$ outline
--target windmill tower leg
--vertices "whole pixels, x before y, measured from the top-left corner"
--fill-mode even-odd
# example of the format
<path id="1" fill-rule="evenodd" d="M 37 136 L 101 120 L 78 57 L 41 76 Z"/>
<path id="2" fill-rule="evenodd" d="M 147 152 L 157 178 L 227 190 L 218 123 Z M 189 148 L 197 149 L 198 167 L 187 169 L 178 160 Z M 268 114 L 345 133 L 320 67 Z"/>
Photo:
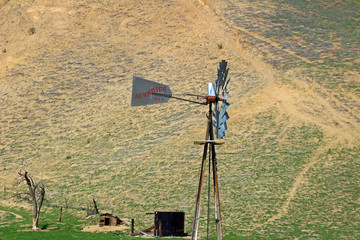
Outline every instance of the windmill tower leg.
<path id="1" fill-rule="evenodd" d="M 222 223 L 221 218 L 220 201 L 219 188 L 218 184 L 217 171 L 217 163 L 215 153 L 215 149 L 213 145 L 212 161 L 213 175 L 214 188 L 215 206 L 215 216 L 217 235 L 217 239 L 220 240 L 222 239 Z"/>
<path id="2" fill-rule="evenodd" d="M 222 229 L 221 220 L 220 203 L 218 183 L 217 172 L 217 166 L 215 149 L 214 136 L 212 125 L 212 114 L 211 103 L 209 109 L 209 118 L 204 147 L 200 176 L 198 189 L 196 201 L 195 213 L 192 225 L 192 231 L 191 240 L 197 240 L 198 236 L 198 231 L 200 216 L 200 210 L 201 196 L 203 185 L 207 157 L 208 149 L 209 147 L 209 179 L 210 177 L 210 168 L 212 168 L 213 181 L 214 187 L 215 209 L 215 217 L 217 233 L 217 239 L 222 240 Z M 207 223 L 209 229 L 209 222 L 210 220 L 208 215 Z M 208 197 L 208 205 L 210 199 Z M 209 211 L 209 205 L 208 207 L 208 213 Z M 209 234 L 209 230 L 207 236 L 207 238 Z M 210 188 L 210 183 L 208 187 Z"/>
<path id="3" fill-rule="evenodd" d="M 193 240 L 197 240 L 198 230 L 199 225 L 200 211 L 201 196 L 203 185 L 203 181 L 205 172 L 206 162 L 206 158 L 208 145 L 206 142 L 204 146 L 204 150 L 203 157 L 201 167 L 200 178 L 199 183 L 197 196 L 196 201 L 195 214 L 192 225 L 192 234 L 191 239 Z"/>
<path id="4" fill-rule="evenodd" d="M 199 223 L 200 213 L 201 193 L 202 193 L 203 183 L 206 165 L 207 154 L 208 148 L 208 143 L 205 143 L 204 146 L 203 156 L 202 160 L 200 176 L 198 190 L 197 194 L 195 210 L 195 214 L 192 225 L 192 234 L 191 239 L 193 240 L 197 240 Z M 206 139 L 207 141 L 210 135 L 210 120 L 209 122 L 206 134 Z"/>

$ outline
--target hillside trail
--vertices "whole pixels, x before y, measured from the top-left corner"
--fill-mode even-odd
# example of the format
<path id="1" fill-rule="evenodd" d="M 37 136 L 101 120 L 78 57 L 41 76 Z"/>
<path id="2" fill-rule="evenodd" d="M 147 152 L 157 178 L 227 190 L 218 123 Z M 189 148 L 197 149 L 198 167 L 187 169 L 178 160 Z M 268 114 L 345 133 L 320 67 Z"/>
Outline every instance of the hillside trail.
<path id="1" fill-rule="evenodd" d="M 5 222 L 1 222 L 2 226 L 3 225 L 15 222 L 19 222 L 23 220 L 23 217 L 20 215 L 13 212 L 9 211 L 0 210 L 0 218 L 1 220 L 1 215 L 4 214 L 10 214 L 16 217 L 15 218 L 15 219 Z"/>
<path id="2" fill-rule="evenodd" d="M 288 214 L 290 205 L 293 200 L 296 199 L 296 195 L 299 188 L 305 183 L 307 179 L 306 175 L 308 171 L 312 168 L 318 163 L 323 160 L 321 157 L 321 155 L 326 153 L 328 150 L 333 148 L 337 146 L 339 144 L 336 142 L 334 142 L 321 147 L 320 147 L 303 167 L 303 168 L 297 175 L 294 180 L 294 182 L 287 194 L 287 197 L 282 205 L 279 209 L 277 214 L 274 215 L 270 218 L 264 223 L 257 226 L 254 228 L 269 224 L 279 219 L 280 219 Z"/>
<path id="3" fill-rule="evenodd" d="M 353 115 L 348 112 L 343 112 L 335 109 L 330 100 L 325 98 L 319 94 L 318 89 L 322 87 L 314 84 L 310 85 L 298 77 L 295 72 L 286 77 L 291 79 L 291 84 L 284 84 L 280 82 L 280 77 L 283 73 L 271 66 L 255 56 L 248 53 L 250 49 L 246 49 L 240 44 L 242 36 L 230 26 L 229 30 L 233 40 L 231 48 L 248 61 L 251 68 L 262 77 L 263 84 L 261 89 L 252 95 L 244 96 L 243 102 L 249 102 L 250 99 L 254 102 L 250 108 L 235 110 L 233 113 L 235 119 L 237 115 L 249 115 L 253 116 L 266 109 L 275 106 L 279 109 L 280 113 L 290 116 L 293 123 L 302 123 L 313 124 L 321 128 L 324 132 L 324 142 L 311 157 L 294 178 L 294 182 L 286 194 L 286 199 L 276 213 L 264 223 L 252 226 L 255 228 L 266 225 L 287 215 L 291 203 L 296 197 L 297 192 L 306 181 L 306 176 L 309 170 L 321 161 L 326 161 L 322 157 L 329 149 L 333 149 L 339 146 L 343 146 L 353 147 L 357 145 L 360 138 L 360 127 Z M 275 47 L 279 47 L 277 44 L 245 29 L 241 29 L 243 32 L 261 40 L 267 42 Z M 310 63 L 310 61 L 292 52 L 287 53 L 299 58 L 305 62 Z M 218 16 L 225 25 L 229 26 L 225 19 Z M 207 1 L 198 0 L 205 6 Z"/>

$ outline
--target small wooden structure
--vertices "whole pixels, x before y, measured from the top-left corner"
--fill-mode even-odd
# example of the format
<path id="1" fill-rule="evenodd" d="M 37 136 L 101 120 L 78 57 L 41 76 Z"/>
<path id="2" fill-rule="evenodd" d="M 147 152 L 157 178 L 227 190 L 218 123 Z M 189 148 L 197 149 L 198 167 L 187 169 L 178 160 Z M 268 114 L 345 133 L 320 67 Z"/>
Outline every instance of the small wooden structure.
<path id="1" fill-rule="evenodd" d="M 100 216 L 99 221 L 99 225 L 100 227 L 105 226 L 116 226 L 122 223 L 122 220 L 116 216 L 110 213 L 105 213 L 101 215 Z"/>

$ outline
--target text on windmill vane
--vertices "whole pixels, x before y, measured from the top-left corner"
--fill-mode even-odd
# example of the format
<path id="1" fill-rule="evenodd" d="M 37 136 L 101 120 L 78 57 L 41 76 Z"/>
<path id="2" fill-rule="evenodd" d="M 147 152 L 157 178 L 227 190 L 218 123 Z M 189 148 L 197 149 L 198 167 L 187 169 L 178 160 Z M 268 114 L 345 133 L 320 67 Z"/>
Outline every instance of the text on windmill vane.
<path id="1" fill-rule="evenodd" d="M 164 92 L 162 93 L 166 92 L 165 93 L 167 92 L 167 88 L 165 87 L 155 87 L 151 89 L 144 92 L 138 93 L 135 95 L 135 99 L 144 98 L 148 97 L 149 96 L 153 93 Z"/>

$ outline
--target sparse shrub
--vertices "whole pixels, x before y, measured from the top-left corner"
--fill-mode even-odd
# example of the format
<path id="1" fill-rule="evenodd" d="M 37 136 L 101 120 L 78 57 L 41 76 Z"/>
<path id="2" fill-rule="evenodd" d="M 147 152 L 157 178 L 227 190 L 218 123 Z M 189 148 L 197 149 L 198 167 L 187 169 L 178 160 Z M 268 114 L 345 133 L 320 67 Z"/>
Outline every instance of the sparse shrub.
<path id="1" fill-rule="evenodd" d="M 29 35 L 35 34 L 36 30 L 35 27 L 31 27 L 31 29 L 30 27 L 28 31 Z"/>

